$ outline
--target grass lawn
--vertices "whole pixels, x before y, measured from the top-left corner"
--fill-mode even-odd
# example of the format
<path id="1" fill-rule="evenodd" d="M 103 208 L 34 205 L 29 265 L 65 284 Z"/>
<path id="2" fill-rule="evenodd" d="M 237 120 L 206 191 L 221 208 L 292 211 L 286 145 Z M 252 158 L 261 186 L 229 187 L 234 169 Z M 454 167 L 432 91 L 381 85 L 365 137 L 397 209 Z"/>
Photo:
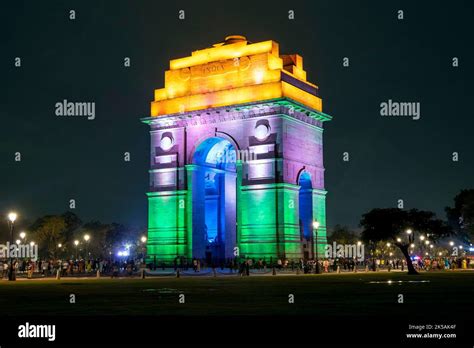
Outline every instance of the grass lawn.
<path id="1" fill-rule="evenodd" d="M 409 313 L 411 317 L 440 316 L 440 313 L 465 313 L 474 306 L 474 271 L 460 272 L 424 273 L 414 277 L 399 273 L 367 273 L 291 276 L 252 276 L 243 278 L 227 276 L 214 278 L 210 277 L 199 277 L 132 279 L 86 279 L 38 280 L 10 282 L 4 280 L 0 281 L 0 303 L 3 315 L 62 315 L 66 316 L 89 315 L 236 315 L 310 315 L 318 317 L 361 316 L 389 315 L 393 318 Z M 69 304 L 69 294 L 76 294 L 76 304 Z M 185 304 L 179 304 L 178 298 L 181 293 L 185 295 Z M 398 304 L 398 294 L 404 295 L 404 304 Z M 288 298 L 291 293 L 295 298 L 294 304 L 288 304 Z"/>

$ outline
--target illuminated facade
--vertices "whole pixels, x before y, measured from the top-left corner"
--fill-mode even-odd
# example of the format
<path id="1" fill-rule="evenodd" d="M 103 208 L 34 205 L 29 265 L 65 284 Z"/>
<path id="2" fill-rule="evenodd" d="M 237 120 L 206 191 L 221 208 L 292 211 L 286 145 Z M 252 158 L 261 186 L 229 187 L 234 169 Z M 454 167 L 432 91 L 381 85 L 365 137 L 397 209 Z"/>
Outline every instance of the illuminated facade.
<path id="1" fill-rule="evenodd" d="M 149 260 L 172 261 L 177 257 L 196 258 L 215 261 L 240 256 L 267 260 L 281 258 L 296 259 L 313 257 L 316 247 L 322 256 L 326 239 L 325 195 L 322 139 L 324 122 L 332 118 L 322 112 L 322 101 L 318 94 L 318 86 L 307 82 L 302 59 L 299 55 L 279 55 L 279 45 L 272 41 L 250 43 L 242 36 L 230 36 L 223 42 L 206 49 L 195 51 L 191 56 L 170 61 L 170 69 L 165 72 L 165 87 L 156 90 L 151 105 L 151 116 L 142 120 L 151 128 L 149 211 L 147 252 Z M 321 223 L 316 234 L 312 227 L 313 219 Z"/>

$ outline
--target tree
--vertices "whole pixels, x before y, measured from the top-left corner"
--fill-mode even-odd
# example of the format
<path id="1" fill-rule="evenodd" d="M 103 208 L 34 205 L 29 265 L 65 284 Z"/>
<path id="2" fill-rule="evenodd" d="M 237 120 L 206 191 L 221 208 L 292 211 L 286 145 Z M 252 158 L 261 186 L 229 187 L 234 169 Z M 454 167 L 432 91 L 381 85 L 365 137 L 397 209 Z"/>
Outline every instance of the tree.
<path id="1" fill-rule="evenodd" d="M 437 219 L 435 213 L 428 211 L 422 211 L 417 209 L 413 209 L 408 211 L 395 208 L 387 208 L 383 209 L 377 208 L 363 215 L 359 225 L 363 228 L 362 239 L 370 244 L 374 244 L 380 241 L 389 241 L 400 249 L 406 260 L 408 269 L 408 274 L 418 274 L 413 266 L 408 249 L 410 245 L 415 239 L 415 233 L 426 234 L 431 240 L 435 241 L 441 238 L 452 234 L 452 230 L 446 223 L 441 220 Z M 408 229 L 412 230 L 410 234 L 406 233 Z"/>
<path id="2" fill-rule="evenodd" d="M 91 238 L 89 243 L 89 251 L 93 257 L 98 257 L 105 258 L 109 257 L 112 250 L 112 245 L 107 242 L 107 236 L 109 232 L 112 228 L 112 225 L 108 224 L 104 224 L 98 221 L 92 221 L 83 225 L 81 229 L 81 234 L 89 234 Z"/>
<path id="3" fill-rule="evenodd" d="M 67 243 L 71 245 L 72 245 L 74 239 L 74 235 L 77 230 L 81 227 L 82 223 L 81 219 L 74 213 L 69 211 L 68 211 L 61 215 L 64 219 L 66 224 L 65 237 Z"/>
<path id="4" fill-rule="evenodd" d="M 471 242 L 474 238 L 474 189 L 466 189 L 459 191 L 461 192 L 454 197 L 454 207 L 446 207 L 445 209 L 449 223 L 460 239 L 466 242 Z"/>
<path id="5" fill-rule="evenodd" d="M 47 216 L 38 219 L 32 226 L 33 234 L 35 241 L 38 246 L 39 250 L 41 254 L 46 255 L 50 257 L 56 257 L 57 251 L 57 247 L 59 243 L 64 243 L 65 239 L 65 231 L 67 226 L 64 217 L 60 216 Z"/>
<path id="6" fill-rule="evenodd" d="M 334 226 L 334 228 L 331 233 L 328 237 L 328 243 L 332 244 L 331 243 L 335 242 L 339 244 L 353 244 L 358 241 L 357 240 L 357 235 L 346 226 L 342 226 L 338 224 Z"/>

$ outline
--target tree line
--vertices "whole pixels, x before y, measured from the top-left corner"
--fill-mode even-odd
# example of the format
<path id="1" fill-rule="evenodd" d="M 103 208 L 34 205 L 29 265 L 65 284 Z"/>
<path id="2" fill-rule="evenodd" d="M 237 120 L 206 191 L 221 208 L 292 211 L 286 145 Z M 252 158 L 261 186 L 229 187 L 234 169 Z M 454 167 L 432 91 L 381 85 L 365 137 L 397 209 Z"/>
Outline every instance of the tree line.
<path id="1" fill-rule="evenodd" d="M 415 209 L 407 210 L 395 208 L 376 208 L 362 215 L 359 226 L 361 230 L 360 235 L 344 226 L 336 225 L 328 239 L 328 243 L 353 244 L 360 240 L 364 242 L 369 247 L 371 255 L 375 257 L 385 246 L 395 245 L 406 260 L 409 274 L 417 274 L 410 257 L 409 248 L 414 243 L 420 243 L 420 237 L 434 243 L 449 236 L 455 236 L 461 243 L 470 244 L 474 237 L 474 189 L 464 189 L 454 197 L 454 207 L 445 207 L 446 219 L 439 219 L 434 212 Z"/>
<path id="2" fill-rule="evenodd" d="M 119 223 L 103 223 L 99 221 L 94 221 L 84 222 L 74 213 L 68 211 L 59 215 L 47 215 L 39 218 L 25 229 L 26 237 L 22 242 L 27 243 L 33 241 L 38 245 L 38 250 L 40 257 L 45 258 L 70 257 L 77 254 L 85 257 L 85 249 L 92 258 L 106 258 L 120 249 L 124 249 L 124 245 L 130 245 L 131 248 L 139 246 L 139 241 L 141 236 L 146 234 L 146 230 L 135 227 L 129 227 Z M 91 238 L 86 241 L 84 237 L 87 235 Z M 74 241 L 78 241 L 78 246 L 75 245 Z"/>

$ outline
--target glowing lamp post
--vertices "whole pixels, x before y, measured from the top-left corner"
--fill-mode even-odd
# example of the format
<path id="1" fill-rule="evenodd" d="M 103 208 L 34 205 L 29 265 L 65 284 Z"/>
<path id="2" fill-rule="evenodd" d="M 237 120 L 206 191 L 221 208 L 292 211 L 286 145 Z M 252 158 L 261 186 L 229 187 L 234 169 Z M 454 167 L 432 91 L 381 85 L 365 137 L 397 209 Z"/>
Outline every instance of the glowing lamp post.
<path id="1" fill-rule="evenodd" d="M 407 228 L 406 233 L 408 237 L 408 241 L 409 243 L 413 243 L 414 241 L 414 234 L 412 230 L 410 229 L 408 229 Z"/>
<path id="2" fill-rule="evenodd" d="M 14 212 L 10 212 L 8 215 L 8 219 L 10 223 L 10 243 L 14 244 L 13 243 L 13 239 L 14 223 L 17 217 L 17 214 Z M 13 268 L 13 259 L 10 255 L 10 265 L 8 275 L 8 279 L 9 281 L 13 281 L 16 280 L 15 274 Z"/>
<path id="3" fill-rule="evenodd" d="M 145 259 L 146 247 L 147 238 L 146 236 L 142 236 L 140 239 L 141 242 L 143 246 L 142 245 L 143 250 L 142 251 L 142 255 L 143 259 Z"/>
<path id="4" fill-rule="evenodd" d="M 316 264 L 315 273 L 318 274 L 320 273 L 319 267 L 318 252 L 318 247 L 317 243 L 318 239 L 318 235 L 317 235 L 320 224 L 316 219 L 313 223 L 313 229 L 314 229 L 312 245 L 313 246 L 313 250 L 316 249 L 315 252 L 315 258 Z M 316 240 L 316 247 L 315 244 L 314 237 Z M 314 250 L 313 252 L 313 258 L 314 256 Z"/>
<path id="5" fill-rule="evenodd" d="M 87 234 L 85 234 L 84 237 L 85 243 L 86 241 L 85 245 L 86 244 L 85 248 L 86 250 L 86 260 L 89 257 L 88 252 L 88 243 L 90 239 L 90 236 Z"/>
<path id="6" fill-rule="evenodd" d="M 62 243 L 58 243 L 57 246 L 56 255 L 54 256 L 58 257 L 58 255 L 61 251 L 62 245 Z"/>
<path id="7" fill-rule="evenodd" d="M 23 230 L 19 235 L 21 240 L 24 241 L 26 241 L 26 234 Z"/>
<path id="8" fill-rule="evenodd" d="M 80 241 L 76 240 L 74 242 L 76 254 L 76 260 L 78 257 L 77 252 L 77 248 L 79 244 L 79 242 Z"/>

